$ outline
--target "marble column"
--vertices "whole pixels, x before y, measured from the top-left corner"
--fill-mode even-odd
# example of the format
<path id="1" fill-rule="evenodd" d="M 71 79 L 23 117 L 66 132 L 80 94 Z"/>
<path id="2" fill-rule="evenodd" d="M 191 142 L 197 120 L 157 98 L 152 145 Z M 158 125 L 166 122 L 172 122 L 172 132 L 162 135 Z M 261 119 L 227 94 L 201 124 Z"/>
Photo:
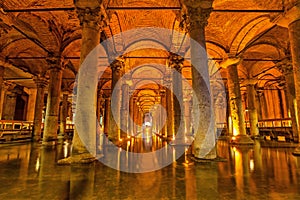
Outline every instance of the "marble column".
<path id="1" fill-rule="evenodd" d="M 113 142 L 121 142 L 120 121 L 121 101 L 122 93 L 121 88 L 116 88 L 117 82 L 120 80 L 124 73 L 124 61 L 122 58 L 118 58 L 111 63 L 112 75 L 112 79 L 111 88 L 112 94 L 114 93 L 115 95 L 111 97 L 111 108 L 116 112 L 110 114 L 110 129 L 108 134 L 108 138 Z"/>
<path id="2" fill-rule="evenodd" d="M 247 92 L 248 108 L 250 127 L 250 133 L 251 137 L 257 137 L 259 136 L 258 119 L 256 100 L 256 94 L 255 85 L 257 82 L 257 80 L 252 79 L 248 79 L 245 84 L 247 85 Z"/>
<path id="3" fill-rule="evenodd" d="M 62 100 L 62 104 L 60 112 L 60 121 L 59 136 L 61 137 L 65 137 L 66 131 L 66 120 L 68 116 L 68 97 L 69 93 L 68 91 L 64 91 L 63 93 Z"/>
<path id="4" fill-rule="evenodd" d="M 129 85 L 127 80 L 130 78 L 128 76 L 124 78 L 124 81 L 122 85 L 122 98 L 121 115 L 122 117 L 120 118 L 121 132 L 121 136 L 119 136 L 123 139 L 127 139 L 125 138 L 130 135 L 129 130 L 129 94 Z"/>
<path id="5" fill-rule="evenodd" d="M 33 138 L 33 141 L 37 142 L 41 140 L 41 130 L 42 120 L 43 116 L 42 116 L 44 104 L 44 95 L 45 87 L 47 86 L 48 82 L 46 78 L 36 76 L 38 77 L 34 77 L 34 82 L 36 83 L 37 89 L 35 105 L 34 116 Z"/>
<path id="6" fill-rule="evenodd" d="M 132 136 L 134 131 L 134 127 L 133 129 L 134 123 L 133 119 L 134 113 L 134 99 L 132 95 L 132 92 L 130 92 L 130 99 L 129 103 L 130 101 L 129 105 L 130 103 L 129 107 L 130 105 L 129 110 L 129 114 L 128 118 L 129 126 L 128 124 L 129 128 L 129 135 Z"/>
<path id="7" fill-rule="evenodd" d="M 13 90 L 11 91 L 7 91 L 5 100 L 3 108 L 2 119 L 5 120 L 14 120 L 14 117 L 16 105 L 17 93 Z"/>
<path id="8" fill-rule="evenodd" d="M 108 97 L 106 98 L 105 99 L 105 107 L 104 122 L 104 133 L 107 135 L 108 134 L 110 125 L 109 126 L 110 118 L 110 108 L 111 110 L 110 105 L 111 101 L 109 97 Z"/>
<path id="9" fill-rule="evenodd" d="M 227 77 L 229 100 L 229 104 L 232 123 L 233 129 L 233 136 L 231 141 L 232 143 L 241 144 L 254 144 L 254 143 L 251 139 L 246 133 L 246 131 L 244 115 L 242 104 L 242 99 L 239 80 L 237 67 L 241 61 L 241 59 L 239 58 L 229 58 L 222 63 L 221 62 L 221 66 L 227 70 Z"/>
<path id="10" fill-rule="evenodd" d="M 160 112 L 162 126 L 161 133 L 162 137 L 167 138 L 167 118 L 166 113 L 167 115 L 166 111 L 167 103 L 166 92 L 165 90 L 161 90 L 160 92 L 161 100 L 161 114 Z"/>
<path id="11" fill-rule="evenodd" d="M 178 55 L 172 53 L 169 57 L 169 67 L 173 68 L 172 75 L 173 96 L 173 113 L 174 119 L 173 117 L 174 128 L 174 132 L 176 135 L 177 140 L 181 140 L 183 138 L 184 130 L 183 131 L 184 122 L 183 124 L 184 116 L 183 118 L 184 113 L 183 100 L 182 79 L 182 71 L 184 58 Z"/>
<path id="12" fill-rule="evenodd" d="M 169 140 L 173 138 L 173 136 L 175 136 L 174 130 L 174 126 L 173 119 L 174 118 L 173 111 L 173 98 L 171 88 L 172 84 L 170 74 L 165 74 L 165 77 L 164 84 L 166 87 L 165 95 L 166 101 L 166 113 L 167 117 L 166 122 L 167 139 Z"/>
<path id="13" fill-rule="evenodd" d="M 107 26 L 108 22 L 108 18 L 104 9 L 102 5 L 102 1 L 88 3 L 82 0 L 77 0 L 75 4 L 82 31 L 82 41 L 80 57 L 80 65 L 84 62 L 89 53 L 95 48 L 96 48 L 100 41 L 100 34 L 103 29 Z M 72 156 L 68 159 L 60 162 L 63 163 L 92 162 L 96 158 L 94 158 L 96 151 L 96 120 L 90 120 L 86 127 L 90 130 L 85 133 L 86 142 L 89 146 L 89 151 L 82 141 L 79 136 L 76 125 L 74 129 Z M 83 102 L 82 105 L 84 105 L 84 96 L 85 91 L 80 89 L 80 85 L 85 83 L 79 83 L 77 93 L 77 102 Z M 94 112 L 96 111 L 96 97 L 91 105 Z M 77 105 L 76 110 L 80 109 Z M 95 88 L 94 94 L 94 96 L 96 92 Z"/>
<path id="14" fill-rule="evenodd" d="M 292 123 L 293 138 L 295 142 L 299 142 L 299 134 L 297 125 L 296 110 L 296 101 L 295 86 L 293 69 L 293 65 L 290 59 L 288 58 L 286 58 L 281 61 L 282 62 L 276 63 L 277 68 L 284 76 L 284 77 L 286 84 L 285 90 L 286 94 L 288 110 L 289 110 Z"/>
<path id="15" fill-rule="evenodd" d="M 205 32 L 205 27 L 207 24 L 207 20 L 212 10 L 212 2 L 206 1 L 182 0 L 183 5 L 182 10 L 182 20 L 179 26 L 189 33 L 192 40 L 191 43 L 191 54 L 192 76 L 193 98 L 193 125 L 195 136 L 192 152 L 195 158 L 206 159 L 215 159 L 217 156 L 215 145 L 216 144 L 213 111 L 213 105 L 210 93 L 208 66 L 208 62 L 206 49 Z"/>
<path id="16" fill-rule="evenodd" d="M 63 70 L 62 65 L 62 61 L 60 57 L 49 57 L 47 60 L 49 67 L 49 71 L 50 71 L 49 75 L 50 77 L 48 89 L 47 103 L 45 119 L 43 135 L 43 142 L 42 140 L 43 145 L 51 145 L 56 144 L 57 137 L 58 133 L 58 117 L 59 113 L 60 95 L 61 90 L 62 74 Z"/>

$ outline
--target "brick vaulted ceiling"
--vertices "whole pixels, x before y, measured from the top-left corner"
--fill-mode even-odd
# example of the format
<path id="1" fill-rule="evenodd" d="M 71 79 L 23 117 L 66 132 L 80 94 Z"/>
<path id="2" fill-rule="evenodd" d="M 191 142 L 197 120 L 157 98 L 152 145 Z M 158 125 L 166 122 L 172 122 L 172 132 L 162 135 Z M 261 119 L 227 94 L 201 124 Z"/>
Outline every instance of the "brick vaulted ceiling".
<path id="1" fill-rule="evenodd" d="M 63 56 L 66 67 L 63 77 L 67 80 L 74 78 L 79 67 L 79 61 L 81 42 L 81 30 L 74 6 L 73 0 L 0 0 L 0 62 L 6 62 L 5 76 L 7 80 L 18 78 L 17 84 L 27 87 L 36 87 L 31 79 L 33 75 L 43 74 L 47 75 L 47 64 L 45 60 L 49 52 Z M 239 69 L 241 79 L 258 75 L 272 67 L 276 62 L 284 58 L 289 52 L 288 29 L 277 26 L 271 22 L 273 18 L 282 13 L 284 9 L 292 4 L 294 0 L 267 0 L 263 1 L 257 0 L 214 0 L 213 5 L 213 11 L 209 17 L 206 29 L 206 37 L 208 54 L 216 63 L 215 67 L 218 68 L 218 63 L 229 55 L 243 56 L 244 60 Z M 102 40 L 125 31 L 145 27 L 157 27 L 180 31 L 178 17 L 180 13 L 181 0 L 103 0 L 104 6 L 110 18 L 110 22 L 101 35 Z M 168 57 L 167 53 L 162 51 L 141 51 L 129 53 L 131 57 L 139 56 Z M 128 37 L 126 40 L 116 41 L 116 51 L 123 51 L 133 43 Z M 148 73 L 142 73 L 138 68 L 134 72 L 134 78 L 151 76 L 151 69 L 155 71 L 156 67 L 148 66 Z M 125 62 L 132 68 L 145 64 L 141 60 L 131 58 Z M 271 69 L 268 73 L 273 73 L 276 79 L 281 74 L 275 69 Z M 184 69 L 183 73 L 187 78 L 191 77 L 190 69 Z M 154 73 L 157 78 L 163 76 L 164 70 Z M 161 59 L 156 59 L 157 64 L 165 64 L 167 60 Z M 109 69 L 105 75 L 108 79 L 110 75 Z M 170 40 L 170 44 L 176 40 L 175 36 Z M 219 69 L 210 69 L 211 73 Z M 152 9 L 162 7 L 169 9 Z M 167 39 L 170 37 L 159 36 Z"/>

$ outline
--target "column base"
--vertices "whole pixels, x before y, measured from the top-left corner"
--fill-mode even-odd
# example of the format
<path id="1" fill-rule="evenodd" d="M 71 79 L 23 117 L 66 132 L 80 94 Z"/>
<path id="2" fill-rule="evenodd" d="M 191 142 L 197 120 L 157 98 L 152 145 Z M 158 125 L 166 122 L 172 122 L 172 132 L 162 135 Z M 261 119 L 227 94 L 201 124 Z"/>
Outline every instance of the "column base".
<path id="1" fill-rule="evenodd" d="M 214 159 L 204 158 L 198 158 L 193 155 L 190 156 L 191 160 L 193 160 L 195 162 L 200 163 L 215 162 L 227 162 L 227 159 L 219 157 L 213 158 Z"/>
<path id="2" fill-rule="evenodd" d="M 296 148 L 292 154 L 295 156 L 300 156 L 300 146 L 296 147 Z"/>
<path id="3" fill-rule="evenodd" d="M 102 158 L 103 156 L 103 154 L 101 154 L 97 155 L 97 158 L 88 153 L 84 153 L 86 154 L 79 154 L 71 156 L 70 157 L 59 160 L 58 160 L 57 164 L 59 165 L 63 165 L 80 164 L 88 164 L 94 162 L 98 159 Z"/>
<path id="4" fill-rule="evenodd" d="M 230 142 L 230 144 L 239 145 L 254 145 L 254 141 L 247 135 L 239 135 L 231 137 Z"/>
<path id="5" fill-rule="evenodd" d="M 48 146 L 52 146 L 57 144 L 57 138 L 55 137 L 49 137 L 45 139 L 43 139 L 42 144 L 43 145 Z"/>

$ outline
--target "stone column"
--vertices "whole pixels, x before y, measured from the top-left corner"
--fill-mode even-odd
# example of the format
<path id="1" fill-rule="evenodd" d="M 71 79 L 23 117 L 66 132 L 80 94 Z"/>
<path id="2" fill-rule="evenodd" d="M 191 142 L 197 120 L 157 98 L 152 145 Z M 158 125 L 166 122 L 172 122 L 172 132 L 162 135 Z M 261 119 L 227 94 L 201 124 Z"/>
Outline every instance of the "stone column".
<path id="1" fill-rule="evenodd" d="M 33 141 L 37 142 L 41 140 L 41 134 L 42 116 L 44 104 L 44 95 L 45 87 L 47 86 L 48 82 L 44 77 L 34 77 L 34 80 L 36 84 L 37 88 L 36 98 L 34 114 L 33 140 Z"/>
<path id="2" fill-rule="evenodd" d="M 121 116 L 120 120 L 121 126 L 121 138 L 124 139 L 129 135 L 130 135 L 129 132 L 129 83 L 128 85 L 129 78 L 130 77 L 126 76 L 122 85 L 122 99 Z"/>
<path id="3" fill-rule="evenodd" d="M 63 92 L 62 103 L 60 115 L 60 121 L 59 136 L 61 137 L 65 137 L 66 135 L 65 136 L 66 130 L 66 119 L 68 115 L 68 91 L 65 91 Z"/>
<path id="4" fill-rule="evenodd" d="M 49 82 L 48 91 L 47 103 L 45 119 L 43 135 L 43 142 L 41 142 L 45 145 L 52 145 L 56 143 L 58 132 L 58 117 L 59 113 L 60 95 L 61 90 L 62 74 L 63 69 L 62 66 L 62 61 L 60 57 L 49 57 L 47 60 L 49 67 L 50 75 L 49 73 L 50 78 Z"/>
<path id="5" fill-rule="evenodd" d="M 89 2 L 82 0 L 77 0 L 75 3 L 76 9 L 82 30 L 82 41 L 80 59 L 80 65 L 82 64 L 90 52 L 99 44 L 100 40 L 100 34 L 102 30 L 106 27 L 108 22 L 108 18 L 105 11 L 101 1 L 89 1 Z M 73 140 L 72 142 L 73 144 L 72 155 L 69 159 L 60 161 L 61 163 L 65 163 L 90 162 L 95 160 L 94 155 L 91 155 L 96 152 L 96 121 L 90 120 L 86 127 L 90 129 L 85 135 L 86 141 L 92 149 L 88 151 L 82 140 L 79 137 L 78 132 L 75 125 Z M 83 95 L 85 91 L 80 91 L 80 82 L 78 86 L 77 97 L 77 102 L 85 100 Z M 96 98 L 91 106 L 96 110 Z M 79 110 L 78 106 L 76 109 Z"/>
<path id="6" fill-rule="evenodd" d="M 258 120 L 258 116 L 256 106 L 257 108 L 256 101 L 256 94 L 255 85 L 257 81 L 257 80 L 252 79 L 248 79 L 245 84 L 247 85 L 247 91 L 248 109 L 249 115 L 250 129 L 250 133 L 252 137 L 258 137 L 259 135 Z"/>
<path id="7" fill-rule="evenodd" d="M 109 126 L 110 118 L 110 108 L 111 110 L 110 105 L 111 101 L 109 97 L 108 97 L 106 98 L 105 99 L 105 108 L 104 123 L 104 133 L 107 135 L 108 134 L 110 125 Z"/>
<path id="8" fill-rule="evenodd" d="M 132 92 L 130 92 L 130 99 L 129 103 L 130 101 L 129 105 L 130 103 L 129 107 L 130 105 L 129 110 L 129 114 L 128 118 L 129 126 L 128 124 L 129 128 L 129 135 L 132 136 L 134 131 L 133 130 L 134 123 L 133 119 L 134 111 L 134 97 L 132 96 Z"/>
<path id="9" fill-rule="evenodd" d="M 173 96 L 173 111 L 174 121 L 173 119 L 174 127 L 174 133 L 178 135 L 176 137 L 178 141 L 179 139 L 183 137 L 184 131 L 182 129 L 184 125 L 183 121 L 184 109 L 182 105 L 183 104 L 183 100 L 182 79 L 182 71 L 184 58 L 178 55 L 171 53 L 170 57 L 169 58 L 169 66 L 174 69 L 176 69 L 172 71 L 172 76 Z M 180 129 L 181 126 L 181 131 Z"/>
<path id="10" fill-rule="evenodd" d="M 184 123 L 185 121 L 184 128 L 185 133 L 186 137 L 187 135 L 191 135 L 191 128 L 190 130 L 191 124 L 190 107 L 190 97 L 188 95 L 190 94 L 188 94 L 184 97 L 183 101 L 184 107 Z"/>
<path id="11" fill-rule="evenodd" d="M 172 93 L 170 89 L 168 88 L 171 88 L 171 82 L 169 77 L 167 76 L 165 80 L 165 85 L 167 86 L 166 91 L 166 106 L 167 118 L 166 123 L 167 127 L 167 136 L 168 140 L 172 138 L 175 134 L 174 129 L 173 117 L 174 118 L 173 112 L 173 108 Z"/>
<path id="12" fill-rule="evenodd" d="M 192 153 L 196 158 L 207 159 L 213 159 L 217 158 L 215 144 L 216 144 L 213 111 L 213 105 L 210 93 L 207 52 L 206 52 L 205 29 L 206 23 L 212 9 L 212 1 L 204 1 L 182 0 L 183 5 L 182 10 L 182 20 L 179 27 L 186 29 L 190 36 L 195 42 L 191 41 L 192 87 L 193 85 L 193 123 L 195 135 L 195 139 L 193 145 Z"/>
<path id="13" fill-rule="evenodd" d="M 250 137 L 246 134 L 246 131 L 245 122 L 242 104 L 242 99 L 240 90 L 240 86 L 237 67 L 241 61 L 241 59 L 239 58 L 229 58 L 221 64 L 223 68 L 227 68 L 227 75 L 229 99 L 229 104 L 233 129 L 233 136 L 231 141 L 232 143 L 243 144 L 254 144 Z"/>
<path id="14" fill-rule="evenodd" d="M 161 122 L 163 126 L 164 127 L 160 127 L 162 128 L 161 134 L 162 132 L 162 137 L 167 138 L 167 115 L 166 117 L 167 111 L 166 113 L 167 107 L 167 103 L 166 92 L 165 90 L 161 90 L 160 92 L 161 100 Z"/>
<path id="15" fill-rule="evenodd" d="M 109 139 L 114 142 L 119 141 L 121 141 L 120 124 L 119 125 L 120 119 L 121 99 L 121 97 L 122 93 L 120 88 L 115 88 L 118 81 L 120 80 L 124 73 L 124 60 L 121 58 L 117 58 L 116 60 L 111 63 L 112 75 L 111 91 L 116 95 L 111 97 L 111 108 L 116 110 L 115 111 L 113 115 L 113 113 L 111 113 L 110 118 L 110 130 L 108 136 Z"/>
<path id="16" fill-rule="evenodd" d="M 285 58 L 285 59 L 278 63 L 276 63 L 277 68 L 284 76 L 284 77 L 286 84 L 285 90 L 286 94 L 288 110 L 289 110 L 292 123 L 292 125 L 293 137 L 295 142 L 299 142 L 299 136 L 297 124 L 296 111 L 296 102 L 295 85 L 294 78 L 293 67 L 292 63 L 289 58 Z"/>

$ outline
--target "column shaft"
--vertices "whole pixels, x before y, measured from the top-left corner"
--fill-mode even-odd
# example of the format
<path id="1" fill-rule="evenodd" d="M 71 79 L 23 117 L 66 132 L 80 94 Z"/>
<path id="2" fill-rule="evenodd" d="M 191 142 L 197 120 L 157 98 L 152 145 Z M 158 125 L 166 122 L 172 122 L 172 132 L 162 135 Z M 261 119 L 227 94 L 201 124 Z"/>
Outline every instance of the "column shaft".
<path id="1" fill-rule="evenodd" d="M 66 132 L 66 119 L 68 115 L 68 93 L 65 93 L 63 94 L 62 103 L 60 117 L 60 134 L 61 136 L 65 136 Z"/>
<path id="2" fill-rule="evenodd" d="M 231 112 L 231 118 L 233 126 L 233 134 L 234 136 L 241 135 L 246 135 L 246 131 L 244 115 L 242 107 L 242 101 L 240 89 L 239 79 L 238 75 L 237 64 L 233 64 L 227 67 L 228 84 L 229 96 L 229 103 Z"/>
<path id="3" fill-rule="evenodd" d="M 250 120 L 250 132 L 251 136 L 257 136 L 259 135 L 258 122 L 258 118 L 256 106 L 256 96 L 255 85 L 251 84 L 247 86 L 248 102 L 249 122 Z"/>
<path id="4" fill-rule="evenodd" d="M 125 83 L 122 86 L 122 104 L 121 115 L 122 117 L 120 118 L 121 128 L 121 138 L 123 139 L 127 137 L 127 135 L 130 135 L 128 131 L 129 129 L 129 125 L 128 121 L 129 115 L 129 85 Z"/>
<path id="5" fill-rule="evenodd" d="M 43 144 L 47 145 L 53 143 L 51 142 L 57 139 L 58 129 L 58 117 L 59 113 L 60 95 L 61 88 L 62 74 L 62 70 L 61 66 L 60 59 L 58 60 L 53 60 L 49 62 L 55 61 L 54 62 L 56 63 L 49 63 L 52 65 L 57 65 L 52 68 L 50 68 L 50 78 L 48 90 L 47 104 L 43 135 Z"/>
<path id="6" fill-rule="evenodd" d="M 46 79 L 37 78 L 33 80 L 35 80 L 37 86 L 36 101 L 35 103 L 34 118 L 33 137 L 33 140 L 36 141 L 40 141 L 41 139 L 41 128 L 43 115 L 44 99 L 44 93 L 47 83 Z"/>

